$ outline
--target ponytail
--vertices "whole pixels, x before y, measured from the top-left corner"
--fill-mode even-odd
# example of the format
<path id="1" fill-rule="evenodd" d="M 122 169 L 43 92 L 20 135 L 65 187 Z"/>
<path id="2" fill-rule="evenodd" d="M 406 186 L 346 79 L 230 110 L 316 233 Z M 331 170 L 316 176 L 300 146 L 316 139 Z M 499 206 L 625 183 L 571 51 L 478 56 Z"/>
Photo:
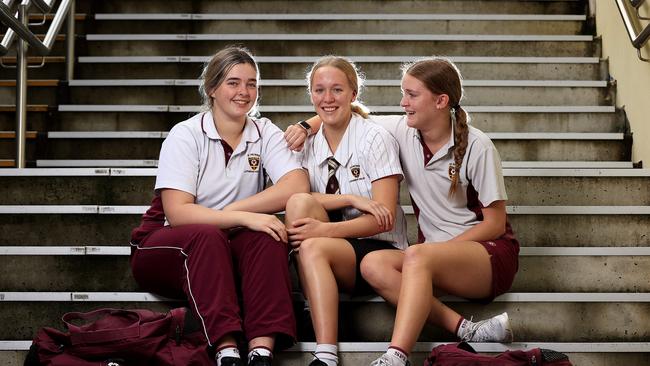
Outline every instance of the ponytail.
<path id="1" fill-rule="evenodd" d="M 367 107 L 359 101 L 357 100 L 351 104 L 351 108 L 352 112 L 358 114 L 365 119 L 367 119 L 369 115 L 369 111 Z"/>

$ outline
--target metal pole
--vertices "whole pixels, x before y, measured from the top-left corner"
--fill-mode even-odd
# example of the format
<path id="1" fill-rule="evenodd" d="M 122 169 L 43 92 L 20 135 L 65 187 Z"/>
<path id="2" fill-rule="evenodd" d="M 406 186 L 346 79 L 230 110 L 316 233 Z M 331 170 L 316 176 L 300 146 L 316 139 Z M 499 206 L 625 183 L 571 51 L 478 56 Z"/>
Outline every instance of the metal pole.
<path id="1" fill-rule="evenodd" d="M 27 93 L 27 42 L 20 38 L 17 47 L 17 68 L 16 91 L 16 157 L 15 164 L 16 168 L 25 168 L 26 134 Z M 19 4 L 19 21 L 25 26 L 27 26 L 28 17 L 27 6 L 23 4 Z"/>
<path id="2" fill-rule="evenodd" d="M 74 76 L 75 46 L 75 1 L 71 0 L 70 4 L 70 8 L 68 12 L 68 18 L 66 40 L 66 81 L 73 80 Z"/>

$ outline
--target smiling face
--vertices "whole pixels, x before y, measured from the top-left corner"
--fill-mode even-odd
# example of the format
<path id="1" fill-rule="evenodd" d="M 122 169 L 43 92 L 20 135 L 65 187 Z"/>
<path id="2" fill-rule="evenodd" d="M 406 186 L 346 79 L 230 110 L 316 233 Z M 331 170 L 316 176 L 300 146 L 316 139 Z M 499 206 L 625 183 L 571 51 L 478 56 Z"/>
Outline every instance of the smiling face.
<path id="1" fill-rule="evenodd" d="M 439 117 L 443 110 L 448 104 L 448 97 L 446 94 L 438 95 L 433 94 L 425 85 L 424 83 L 409 74 L 405 74 L 402 79 L 401 86 L 403 96 L 399 104 L 404 110 L 407 116 L 407 122 L 408 126 L 420 129 L 426 129 L 432 121 Z"/>
<path id="2" fill-rule="evenodd" d="M 211 92 L 210 96 L 213 100 L 213 113 L 217 116 L 231 120 L 239 120 L 244 119 L 248 113 L 254 106 L 256 102 L 258 93 L 257 84 L 257 74 L 256 70 L 252 65 L 245 63 L 241 63 L 233 66 L 227 74 L 222 83 Z"/>
<path id="3" fill-rule="evenodd" d="M 344 72 L 333 66 L 323 66 L 315 70 L 311 76 L 311 83 L 310 88 L 311 100 L 317 114 L 326 125 L 338 125 L 346 123 L 351 119 L 351 104 L 356 98 L 356 92 L 351 86 Z"/>

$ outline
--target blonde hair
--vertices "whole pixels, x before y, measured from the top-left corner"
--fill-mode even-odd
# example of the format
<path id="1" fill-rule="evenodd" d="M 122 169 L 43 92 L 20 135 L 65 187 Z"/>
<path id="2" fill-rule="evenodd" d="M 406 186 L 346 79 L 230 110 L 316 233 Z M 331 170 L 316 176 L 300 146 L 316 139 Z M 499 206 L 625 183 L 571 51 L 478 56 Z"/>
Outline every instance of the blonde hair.
<path id="1" fill-rule="evenodd" d="M 449 191 L 449 196 L 454 196 L 459 183 L 461 167 L 468 143 L 468 132 L 469 114 L 459 105 L 463 97 L 462 79 L 461 75 L 456 65 L 446 58 L 438 57 L 429 57 L 409 64 L 405 64 L 402 68 L 403 74 L 407 74 L 417 79 L 423 83 L 429 91 L 436 95 L 446 94 L 449 98 L 448 106 L 450 110 L 451 122 L 454 127 L 454 148 L 453 152 L 455 169 Z"/>
<path id="2" fill-rule="evenodd" d="M 259 90 L 259 68 L 254 58 L 248 49 L 238 46 L 229 46 L 214 54 L 204 65 L 200 78 L 199 91 L 202 101 L 201 111 L 210 111 L 213 106 L 213 99 L 210 95 L 215 88 L 219 87 L 233 67 L 239 64 L 249 64 L 255 69 L 258 88 Z M 258 98 L 248 115 L 254 116 L 258 115 L 258 111 L 259 93 Z"/>
<path id="3" fill-rule="evenodd" d="M 311 96 L 311 88 L 315 71 L 322 67 L 329 66 L 336 68 L 344 73 L 348 81 L 349 85 L 354 91 L 357 99 L 351 103 L 351 111 L 358 114 L 365 118 L 367 118 L 369 114 L 369 110 L 360 100 L 361 89 L 363 88 L 364 79 L 363 75 L 352 61 L 340 56 L 329 55 L 321 58 L 314 63 L 306 76 L 306 79 L 308 87 L 308 92 Z"/>

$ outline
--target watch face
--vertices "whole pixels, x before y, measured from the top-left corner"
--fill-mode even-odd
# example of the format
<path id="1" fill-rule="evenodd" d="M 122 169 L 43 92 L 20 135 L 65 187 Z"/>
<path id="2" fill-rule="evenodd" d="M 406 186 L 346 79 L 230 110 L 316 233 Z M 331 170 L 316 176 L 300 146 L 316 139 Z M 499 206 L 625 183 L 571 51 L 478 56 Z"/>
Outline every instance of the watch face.
<path id="1" fill-rule="evenodd" d="M 303 128 L 309 131 L 310 129 L 311 131 L 311 126 L 305 121 L 301 121 L 297 123 Z"/>

